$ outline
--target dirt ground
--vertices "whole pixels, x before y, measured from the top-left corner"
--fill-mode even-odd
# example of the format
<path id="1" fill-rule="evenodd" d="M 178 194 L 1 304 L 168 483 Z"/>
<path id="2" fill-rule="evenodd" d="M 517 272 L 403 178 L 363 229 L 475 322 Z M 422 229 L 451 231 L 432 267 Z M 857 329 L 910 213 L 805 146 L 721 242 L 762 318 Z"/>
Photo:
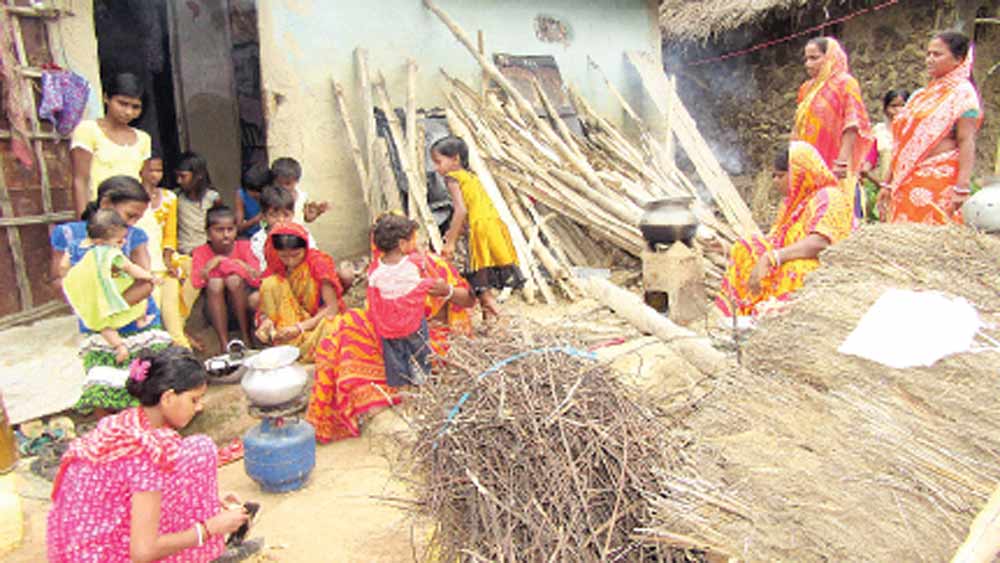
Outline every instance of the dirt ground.
<path id="1" fill-rule="evenodd" d="M 416 518 L 401 505 L 414 497 L 396 462 L 407 425 L 395 411 L 385 410 L 368 420 L 360 438 L 317 447 L 317 464 L 306 487 L 296 492 L 277 495 L 264 493 L 245 475 L 242 460 L 225 466 L 219 472 L 220 490 L 262 503 L 262 513 L 250 536 L 263 536 L 268 547 L 255 561 L 309 562 L 318 561 L 419 561 L 434 523 Z M 654 389 L 667 381 L 680 382 L 655 367 L 663 360 L 663 348 L 651 339 L 634 340 L 639 334 L 593 301 L 547 306 L 528 306 L 516 298 L 503 305 L 508 314 L 526 317 L 557 330 L 572 322 L 575 332 L 585 333 L 588 344 L 601 347 L 602 357 L 618 357 L 616 364 L 639 388 Z M 24 462 L 17 472 L 17 487 L 22 500 L 25 524 L 23 544 L 1 559 L 14 562 L 36 562 L 44 559 L 45 520 L 48 509 L 51 484 L 29 473 Z M 238 385 L 211 387 L 206 409 L 184 433 L 205 432 L 219 443 L 240 435 L 257 422 L 246 414 L 245 399 Z M 76 352 L 74 347 L 66 346 L 59 355 Z"/>

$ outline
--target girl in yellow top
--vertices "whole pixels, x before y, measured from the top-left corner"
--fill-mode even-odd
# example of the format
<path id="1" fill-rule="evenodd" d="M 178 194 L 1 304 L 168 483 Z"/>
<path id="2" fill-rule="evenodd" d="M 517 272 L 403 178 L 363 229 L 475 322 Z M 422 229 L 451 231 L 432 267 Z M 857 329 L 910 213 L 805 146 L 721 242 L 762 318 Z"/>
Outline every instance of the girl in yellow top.
<path id="1" fill-rule="evenodd" d="M 519 269 L 516 253 L 509 232 L 477 176 L 469 171 L 468 146 L 461 138 L 449 136 L 436 141 L 431 148 L 431 156 L 438 174 L 443 177 L 451 194 L 454 210 L 449 228 L 444 236 L 445 244 L 442 254 L 449 261 L 454 255 L 456 243 L 468 221 L 471 270 L 466 276 L 479 299 L 485 318 L 499 313 L 492 291 L 508 287 L 519 289 L 525 281 Z"/>
<path id="2" fill-rule="evenodd" d="M 72 135 L 70 152 L 74 208 L 79 215 L 89 202 L 96 198 L 98 185 L 110 176 L 125 175 L 139 180 L 139 171 L 144 161 L 151 156 L 151 139 L 148 134 L 128 125 L 139 117 L 142 111 L 143 86 L 139 78 L 133 74 L 123 73 L 114 76 L 104 89 L 105 116 L 96 120 L 83 121 L 77 126 Z"/>
<path id="3" fill-rule="evenodd" d="M 163 161 L 160 156 L 154 155 L 145 161 L 139 173 L 142 185 L 150 198 L 149 206 L 140 220 L 135 224 L 149 236 L 147 244 L 150 256 L 150 270 L 164 282 L 154 290 L 153 296 L 160 308 L 164 327 L 170 335 L 174 343 L 185 348 L 191 348 L 191 344 L 184 330 L 186 315 L 182 315 L 180 274 L 174 257 L 177 246 L 177 196 L 172 191 L 160 188 L 159 184 L 163 177 Z"/>

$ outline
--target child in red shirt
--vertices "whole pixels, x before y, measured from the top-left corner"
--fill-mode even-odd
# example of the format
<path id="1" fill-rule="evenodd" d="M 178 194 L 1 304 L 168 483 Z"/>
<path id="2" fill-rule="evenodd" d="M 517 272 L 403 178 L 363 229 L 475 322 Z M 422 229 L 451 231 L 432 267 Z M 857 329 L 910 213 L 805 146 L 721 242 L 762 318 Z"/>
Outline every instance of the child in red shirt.
<path id="1" fill-rule="evenodd" d="M 428 327 L 424 311 L 426 295 L 450 298 L 455 290 L 442 279 L 425 278 L 424 256 L 418 252 L 416 239 L 418 224 L 407 218 L 392 214 L 379 219 L 374 229 L 374 244 L 383 254 L 369 275 L 367 294 L 368 305 L 375 331 L 381 339 L 387 384 L 393 387 L 419 383 L 421 375 L 414 370 L 415 362 L 423 372 L 430 372 L 429 358 Z"/>
<path id="2" fill-rule="evenodd" d="M 192 253 L 192 268 L 191 281 L 193 286 L 199 289 L 206 288 L 206 303 L 208 316 L 219 340 L 220 352 L 225 349 L 228 339 L 229 306 L 236 317 L 243 342 L 250 342 L 249 305 L 253 289 L 260 286 L 260 267 L 248 240 L 237 240 L 236 216 L 230 208 L 221 206 L 211 209 L 206 216 L 206 227 L 208 242 L 194 249 Z"/>

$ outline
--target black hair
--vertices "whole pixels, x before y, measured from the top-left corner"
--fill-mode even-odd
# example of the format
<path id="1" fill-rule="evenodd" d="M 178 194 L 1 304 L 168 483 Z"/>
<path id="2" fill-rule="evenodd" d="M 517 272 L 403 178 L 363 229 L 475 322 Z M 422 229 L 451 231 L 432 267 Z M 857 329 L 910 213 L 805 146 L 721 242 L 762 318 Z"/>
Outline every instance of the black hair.
<path id="1" fill-rule="evenodd" d="M 970 44 L 970 39 L 963 33 L 956 31 L 945 31 L 936 34 L 934 37 L 945 43 L 948 49 L 955 58 L 960 60 L 965 58 L 969 52 Z"/>
<path id="2" fill-rule="evenodd" d="M 287 157 L 282 157 L 273 161 L 271 165 L 271 174 L 274 179 L 281 178 L 292 178 L 296 180 L 300 180 L 302 175 L 302 168 L 299 162 L 293 158 Z"/>
<path id="3" fill-rule="evenodd" d="M 264 164 L 258 163 L 247 170 L 243 175 L 242 180 L 243 188 L 249 191 L 257 192 L 262 191 L 264 187 L 272 183 L 272 175 L 270 169 Z"/>
<path id="4" fill-rule="evenodd" d="M 149 204 L 150 196 L 138 181 L 130 176 L 118 175 L 107 178 L 98 185 L 97 198 L 93 201 L 88 203 L 81 215 L 82 220 L 87 221 L 100 207 L 100 203 L 106 199 L 113 205 L 135 201 Z"/>
<path id="5" fill-rule="evenodd" d="M 380 218 L 375 225 L 373 235 L 374 244 L 381 252 L 386 253 L 395 250 L 399 245 L 401 241 L 408 240 L 418 229 L 418 223 L 406 217 L 394 214 L 387 214 Z"/>
<path id="6" fill-rule="evenodd" d="M 790 152 L 790 148 L 786 148 L 786 149 L 779 151 L 775 156 L 773 163 L 774 169 L 777 171 L 786 172 L 789 170 Z"/>
<path id="7" fill-rule="evenodd" d="M 114 231 L 118 229 L 123 229 L 127 230 L 128 226 L 118 213 L 112 209 L 98 209 L 88 218 L 86 231 L 89 239 L 106 239 L 111 236 Z"/>
<path id="8" fill-rule="evenodd" d="M 891 89 L 883 96 L 882 105 L 884 111 L 896 98 L 902 98 L 905 103 L 908 99 L 911 93 L 905 89 Z"/>
<path id="9" fill-rule="evenodd" d="M 268 185 L 261 190 L 260 202 L 262 213 L 273 210 L 294 211 L 295 203 L 295 197 L 287 190 L 278 186 Z"/>
<path id="10" fill-rule="evenodd" d="M 219 205 L 209 209 L 206 213 L 206 229 L 208 229 L 215 224 L 225 219 L 229 219 L 236 223 L 236 217 L 234 211 L 229 207 L 225 205 Z"/>
<path id="11" fill-rule="evenodd" d="M 141 99 L 144 99 L 145 90 L 142 81 L 137 75 L 130 73 L 119 73 L 112 76 L 103 86 L 104 93 L 109 99 L 115 96 L 122 96 Z"/>
<path id="12" fill-rule="evenodd" d="M 275 250 L 290 250 L 307 248 L 307 241 L 297 235 L 289 234 L 272 234 L 270 239 Z"/>
<path id="13" fill-rule="evenodd" d="M 458 137 L 453 135 L 444 137 L 434 142 L 431 147 L 431 153 L 436 152 L 444 156 L 451 157 L 458 156 L 462 167 L 467 170 L 470 168 L 469 161 L 469 153 L 468 146 L 465 141 Z"/>
<path id="14" fill-rule="evenodd" d="M 807 43 L 807 45 L 815 45 L 823 54 L 827 54 L 828 45 L 829 43 L 827 37 L 821 37 L 823 36 L 811 38 Z"/>
<path id="15" fill-rule="evenodd" d="M 207 159 L 195 152 L 188 151 L 181 154 L 177 165 L 174 171 L 183 172 L 191 172 L 195 179 L 202 178 L 202 186 L 206 189 L 212 185 L 208 167 Z"/>
<path id="16" fill-rule="evenodd" d="M 207 382 L 207 374 L 203 365 L 189 350 L 175 345 L 159 351 L 143 350 L 136 359 L 140 362 L 148 362 L 148 368 L 142 381 L 135 380 L 131 372 L 126 385 L 128 393 L 137 398 L 143 406 L 153 406 L 158 405 L 163 394 L 170 389 L 177 394 L 201 387 Z"/>

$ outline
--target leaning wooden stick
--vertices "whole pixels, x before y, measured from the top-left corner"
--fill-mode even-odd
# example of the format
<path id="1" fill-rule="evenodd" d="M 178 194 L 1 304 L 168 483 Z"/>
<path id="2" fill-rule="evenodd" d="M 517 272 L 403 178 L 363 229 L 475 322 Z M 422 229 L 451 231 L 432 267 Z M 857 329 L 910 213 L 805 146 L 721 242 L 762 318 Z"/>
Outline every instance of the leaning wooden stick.
<path id="1" fill-rule="evenodd" d="M 338 83 L 333 83 L 337 108 L 342 120 L 350 147 L 352 156 L 359 178 L 359 182 L 362 189 L 364 200 L 370 212 L 372 211 L 373 203 L 369 178 L 369 172 L 365 164 L 361 149 L 356 135 L 351 124 L 344 97 L 342 86 Z"/>

